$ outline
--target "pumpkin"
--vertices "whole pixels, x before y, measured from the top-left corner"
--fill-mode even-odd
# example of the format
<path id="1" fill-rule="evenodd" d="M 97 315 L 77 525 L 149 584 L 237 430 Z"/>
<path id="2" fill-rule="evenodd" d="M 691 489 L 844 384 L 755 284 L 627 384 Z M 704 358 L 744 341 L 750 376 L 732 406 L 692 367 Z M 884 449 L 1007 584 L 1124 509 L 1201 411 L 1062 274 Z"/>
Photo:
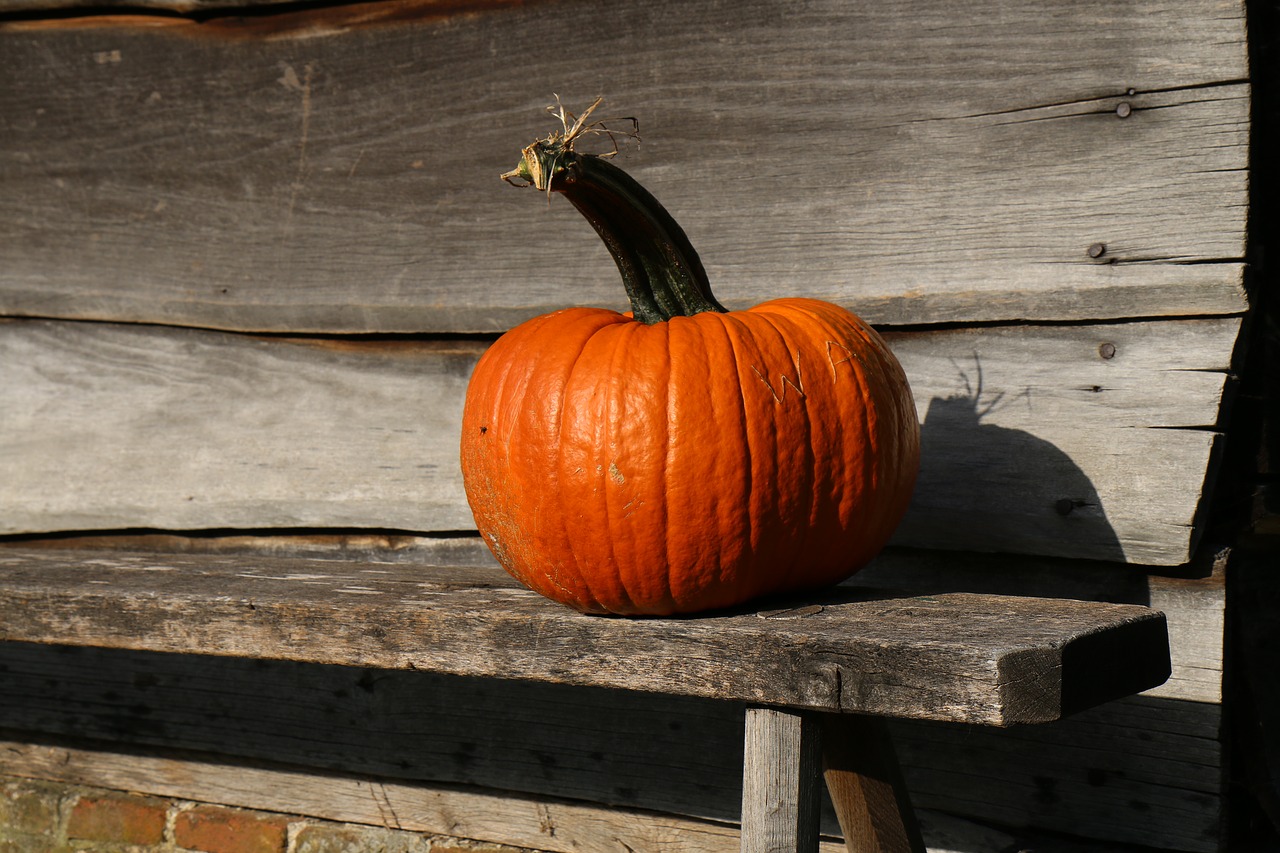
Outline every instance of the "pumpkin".
<path id="1" fill-rule="evenodd" d="M 807 298 L 779 298 L 743 311 L 727 311 L 713 297 L 703 266 L 684 233 L 654 197 L 605 157 L 573 151 L 576 138 L 598 126 L 585 123 L 589 110 L 579 120 L 561 111 L 565 128 L 525 148 L 518 168 L 502 177 L 565 196 L 599 232 L 619 268 L 633 309 L 628 315 L 601 308 L 572 307 L 531 319 L 501 336 L 480 359 L 469 383 L 462 421 L 461 463 L 466 492 L 481 536 L 507 571 L 533 590 L 583 612 L 640 615 L 691 613 L 735 606 L 760 597 L 825 588 L 851 575 L 882 549 L 907 508 L 918 468 L 919 428 L 907 378 L 882 338 L 868 325 L 843 307 Z"/>

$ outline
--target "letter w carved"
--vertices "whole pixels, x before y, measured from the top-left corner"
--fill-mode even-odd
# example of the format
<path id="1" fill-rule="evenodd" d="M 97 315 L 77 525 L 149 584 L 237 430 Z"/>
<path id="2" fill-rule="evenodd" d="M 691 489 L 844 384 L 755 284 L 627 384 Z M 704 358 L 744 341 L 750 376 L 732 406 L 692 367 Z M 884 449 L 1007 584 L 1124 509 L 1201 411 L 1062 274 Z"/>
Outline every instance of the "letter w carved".
<path id="1" fill-rule="evenodd" d="M 806 395 L 803 386 L 803 380 L 800 363 L 800 354 L 798 350 L 794 356 L 793 362 L 796 376 L 794 380 L 785 374 L 780 374 L 777 388 L 755 365 L 751 365 L 751 369 L 771 393 L 776 403 L 780 404 L 784 402 L 789 388 L 793 389 L 802 400 Z"/>

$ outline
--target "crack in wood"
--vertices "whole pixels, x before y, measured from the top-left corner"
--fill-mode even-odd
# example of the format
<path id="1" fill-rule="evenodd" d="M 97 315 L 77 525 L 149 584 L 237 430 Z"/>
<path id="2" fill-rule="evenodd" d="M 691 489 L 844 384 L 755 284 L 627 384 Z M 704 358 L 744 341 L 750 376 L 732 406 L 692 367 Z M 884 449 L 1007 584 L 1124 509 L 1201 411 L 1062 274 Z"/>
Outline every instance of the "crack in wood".
<path id="1" fill-rule="evenodd" d="M 1032 110 L 1070 106 L 1074 104 L 1083 104 L 1113 101 L 1118 98 L 1135 98 L 1147 95 L 1172 94 L 1182 92 L 1194 92 L 1250 84 L 1248 78 L 1233 78 L 1224 80 L 1166 87 L 1158 87 L 1140 90 L 1132 88 L 1090 98 L 1041 104 L 985 113 L 975 113 L 963 117 L 968 118 L 985 117 Z"/>
<path id="2" fill-rule="evenodd" d="M 399 830 L 403 828 L 392 804 L 385 783 L 370 782 L 368 786 L 377 810 L 381 818 L 382 823 L 385 828 Z"/>

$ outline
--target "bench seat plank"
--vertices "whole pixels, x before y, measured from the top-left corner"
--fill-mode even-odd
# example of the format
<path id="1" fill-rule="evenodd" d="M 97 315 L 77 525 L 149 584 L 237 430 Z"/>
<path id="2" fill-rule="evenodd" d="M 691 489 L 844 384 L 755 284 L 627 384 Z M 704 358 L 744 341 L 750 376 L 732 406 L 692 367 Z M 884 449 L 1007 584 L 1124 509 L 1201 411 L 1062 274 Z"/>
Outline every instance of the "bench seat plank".
<path id="1" fill-rule="evenodd" d="M 954 593 L 915 597 L 881 590 L 837 588 L 780 610 L 748 610 L 698 618 L 635 620 L 583 616 L 543 599 L 492 567 L 440 567 L 372 562 L 356 564 L 292 558 L 18 550 L 0 552 L 0 640 L 289 660 L 530 680 L 737 700 L 769 705 L 1000 725 L 1046 721 L 1162 683 L 1170 672 L 1164 614 L 1136 605 Z"/>

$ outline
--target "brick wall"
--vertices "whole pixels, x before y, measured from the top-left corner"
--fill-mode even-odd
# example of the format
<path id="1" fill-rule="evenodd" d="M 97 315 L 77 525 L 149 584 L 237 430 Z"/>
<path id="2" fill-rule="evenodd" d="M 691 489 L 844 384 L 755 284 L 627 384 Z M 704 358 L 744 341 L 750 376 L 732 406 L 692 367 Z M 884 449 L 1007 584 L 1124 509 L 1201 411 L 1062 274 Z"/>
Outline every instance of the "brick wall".
<path id="1" fill-rule="evenodd" d="M 0 853 L 419 853 L 533 853 L 510 847 L 480 844 L 457 839 L 211 805 L 0 775 Z"/>

